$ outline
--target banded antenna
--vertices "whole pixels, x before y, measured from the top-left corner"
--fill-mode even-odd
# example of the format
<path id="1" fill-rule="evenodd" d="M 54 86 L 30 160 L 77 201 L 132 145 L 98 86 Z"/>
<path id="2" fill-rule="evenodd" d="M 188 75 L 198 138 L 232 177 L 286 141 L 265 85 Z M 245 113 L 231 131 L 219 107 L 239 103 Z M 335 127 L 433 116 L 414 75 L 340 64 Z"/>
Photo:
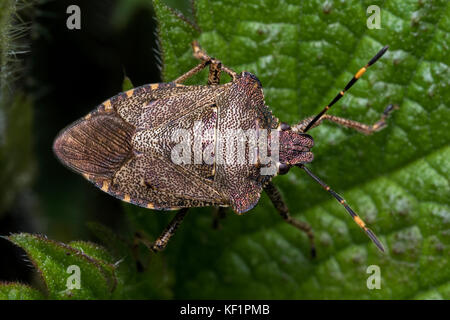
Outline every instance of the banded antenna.
<path id="1" fill-rule="evenodd" d="M 349 90 L 366 71 L 373 64 L 384 55 L 384 53 L 388 50 L 389 46 L 385 46 L 363 67 L 361 68 L 347 84 L 343 90 L 339 92 L 331 102 L 316 116 L 312 119 L 306 127 L 303 132 L 307 132 L 331 107 L 344 96 L 345 92 Z"/>
<path id="2" fill-rule="evenodd" d="M 350 215 L 355 222 L 362 229 L 378 248 L 382 252 L 386 252 L 380 240 L 376 236 L 366 225 L 362 219 L 352 209 L 346 202 L 346 200 L 344 199 L 316 176 L 305 166 L 301 164 L 296 165 L 301 168 L 318 183 L 338 201 L 342 205 L 343 205 L 346 210 Z"/>

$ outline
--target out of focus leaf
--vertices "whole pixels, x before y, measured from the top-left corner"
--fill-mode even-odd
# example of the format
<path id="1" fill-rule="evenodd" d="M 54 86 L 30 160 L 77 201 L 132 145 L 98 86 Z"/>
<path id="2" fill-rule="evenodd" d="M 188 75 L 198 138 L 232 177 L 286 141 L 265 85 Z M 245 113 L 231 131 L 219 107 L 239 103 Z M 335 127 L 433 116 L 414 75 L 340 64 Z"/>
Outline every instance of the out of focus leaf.
<path id="1" fill-rule="evenodd" d="M 92 243 L 76 241 L 68 245 L 50 240 L 42 236 L 23 233 L 8 236 L 7 239 L 24 249 L 32 263 L 41 277 L 47 290 L 48 299 L 101 299 L 112 298 L 114 292 L 118 285 L 118 280 L 116 276 L 116 266 L 111 256 L 101 247 Z M 73 279 L 79 274 L 80 288 L 72 288 L 70 285 L 77 282 Z"/>
<path id="2" fill-rule="evenodd" d="M 0 300 L 40 300 L 46 297 L 39 291 L 26 285 L 18 283 L 0 283 Z"/>

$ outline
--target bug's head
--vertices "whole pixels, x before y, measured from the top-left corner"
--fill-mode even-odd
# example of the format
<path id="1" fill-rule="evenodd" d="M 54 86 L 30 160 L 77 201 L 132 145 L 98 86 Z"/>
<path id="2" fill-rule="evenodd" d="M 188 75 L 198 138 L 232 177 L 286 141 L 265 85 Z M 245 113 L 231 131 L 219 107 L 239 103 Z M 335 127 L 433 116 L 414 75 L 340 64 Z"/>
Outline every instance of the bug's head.
<path id="1" fill-rule="evenodd" d="M 303 164 L 311 162 L 313 159 L 313 154 L 310 150 L 314 144 L 314 140 L 310 135 L 292 130 L 292 129 L 287 123 L 280 123 L 279 146 L 279 157 L 278 174 L 286 174 L 292 166 L 299 164 Z"/>

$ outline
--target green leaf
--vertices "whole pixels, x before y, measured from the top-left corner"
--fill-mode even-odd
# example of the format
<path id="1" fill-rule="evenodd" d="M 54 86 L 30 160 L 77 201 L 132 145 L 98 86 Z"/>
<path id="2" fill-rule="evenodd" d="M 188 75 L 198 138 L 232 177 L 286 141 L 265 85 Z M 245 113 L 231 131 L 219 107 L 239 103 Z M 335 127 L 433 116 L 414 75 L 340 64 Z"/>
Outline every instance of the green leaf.
<path id="1" fill-rule="evenodd" d="M 46 297 L 39 291 L 26 285 L 18 283 L 4 283 L 0 282 L 0 300 L 40 300 Z"/>
<path id="2" fill-rule="evenodd" d="M 62 243 L 50 240 L 43 236 L 23 233 L 10 235 L 7 239 L 24 249 L 42 279 L 47 290 L 48 298 L 53 299 L 104 299 L 113 297 L 114 290 L 119 286 L 118 292 L 122 284 L 116 277 L 116 268 L 114 261 L 104 248 L 92 243 L 79 241 L 73 242 L 69 245 Z M 79 275 L 80 284 L 79 288 L 70 288 L 67 284 L 73 284 L 77 281 L 73 277 Z M 26 289 L 20 294 L 32 296 Z M 79 272 L 73 270 L 78 268 Z"/>
<path id="3" fill-rule="evenodd" d="M 207 52 L 238 72 L 245 70 L 256 74 L 264 86 L 266 103 L 283 122 L 296 123 L 305 117 L 317 114 L 345 85 L 355 72 L 386 44 L 391 48 L 361 79 L 329 113 L 367 123 L 375 123 L 389 102 L 401 106 L 393 114 L 386 129 L 369 137 L 326 123 L 309 132 L 315 137 L 315 160 L 309 168 L 344 197 L 379 236 L 388 249 L 386 254 L 380 254 L 338 204 L 312 180 L 298 169 L 273 180 L 281 189 L 293 216 L 311 223 L 316 235 L 318 258 L 311 260 L 306 236 L 283 222 L 265 195 L 256 208 L 241 217 L 229 212 L 220 230 L 211 230 L 211 208 L 192 210 L 164 253 L 174 270 L 176 279 L 174 290 L 176 298 L 355 298 L 359 299 L 378 298 L 450 298 L 450 264 L 449 260 L 450 230 L 450 152 L 448 135 L 450 124 L 449 55 L 450 5 L 448 1 L 393 0 L 381 1 L 225 1 L 197 0 L 192 23 L 186 22 L 159 0 L 154 0 L 158 22 L 165 81 L 171 81 L 199 63 L 192 56 L 190 43 L 197 39 Z M 366 8 L 373 3 L 381 8 L 381 29 L 367 29 Z M 366 271 L 369 265 L 379 265 L 381 273 L 381 289 L 369 290 L 366 285 L 369 275 Z M 206 83 L 207 71 L 187 83 Z M 143 226 L 157 222 L 164 213 L 154 213 Z M 148 228 L 153 237 L 159 235 Z"/>

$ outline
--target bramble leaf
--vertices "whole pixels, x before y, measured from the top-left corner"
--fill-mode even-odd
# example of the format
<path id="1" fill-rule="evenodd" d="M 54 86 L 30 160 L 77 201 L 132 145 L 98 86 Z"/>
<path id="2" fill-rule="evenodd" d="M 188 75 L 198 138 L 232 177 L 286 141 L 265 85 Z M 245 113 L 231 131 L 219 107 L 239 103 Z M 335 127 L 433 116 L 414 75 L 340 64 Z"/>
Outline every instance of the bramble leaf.
<path id="1" fill-rule="evenodd" d="M 311 170 L 339 192 L 379 236 L 387 249 L 387 254 L 381 254 L 334 200 L 303 172 L 294 169 L 287 175 L 273 179 L 281 189 L 293 216 L 311 223 L 316 236 L 318 257 L 312 261 L 306 236 L 283 222 L 265 195 L 256 208 L 240 217 L 230 211 L 219 230 L 211 230 L 211 208 L 192 210 L 164 254 L 175 271 L 175 298 L 299 298 L 356 299 L 450 298 L 449 246 L 450 242 L 450 151 L 448 135 L 450 127 L 449 55 L 450 5 L 447 1 L 288 1 L 218 1 L 196 0 L 191 22 L 186 22 L 159 0 L 153 3 L 158 17 L 164 81 L 173 80 L 199 63 L 192 56 L 190 43 L 197 39 L 207 52 L 238 72 L 245 70 L 254 73 L 263 83 L 266 103 L 281 120 L 292 124 L 318 113 L 345 85 L 355 72 L 386 44 L 391 48 L 361 79 L 329 113 L 369 124 L 376 122 L 389 102 L 401 107 L 393 113 L 387 128 L 369 137 L 328 123 L 310 131 L 316 141 L 314 162 L 309 166 Z M 381 29 L 368 29 L 366 11 L 369 4 L 381 7 Z M 381 289 L 368 289 L 367 282 L 371 274 L 366 272 L 369 265 L 379 266 L 381 274 Z M 187 83 L 206 83 L 206 71 Z M 161 213 L 155 213 L 153 222 L 157 222 Z"/>
<path id="2" fill-rule="evenodd" d="M 46 295 L 51 299 L 104 299 L 113 297 L 113 293 L 120 283 L 116 276 L 116 266 L 112 258 L 105 249 L 93 243 L 78 241 L 73 241 L 70 245 L 50 240 L 43 236 L 22 233 L 8 236 L 8 240 L 24 249 L 34 267 L 41 277 L 46 290 Z M 36 297 L 36 293 L 27 287 L 18 285 L 9 286 L 0 285 L 1 291 L 8 292 L 8 298 Z M 13 292 L 21 291 L 14 295 Z"/>
<path id="3" fill-rule="evenodd" d="M 35 289 L 30 287 L 30 286 L 19 283 L 12 283 L 8 282 L 4 283 L 0 282 L 0 300 L 37 300 L 44 299 L 44 295 L 39 291 Z"/>

